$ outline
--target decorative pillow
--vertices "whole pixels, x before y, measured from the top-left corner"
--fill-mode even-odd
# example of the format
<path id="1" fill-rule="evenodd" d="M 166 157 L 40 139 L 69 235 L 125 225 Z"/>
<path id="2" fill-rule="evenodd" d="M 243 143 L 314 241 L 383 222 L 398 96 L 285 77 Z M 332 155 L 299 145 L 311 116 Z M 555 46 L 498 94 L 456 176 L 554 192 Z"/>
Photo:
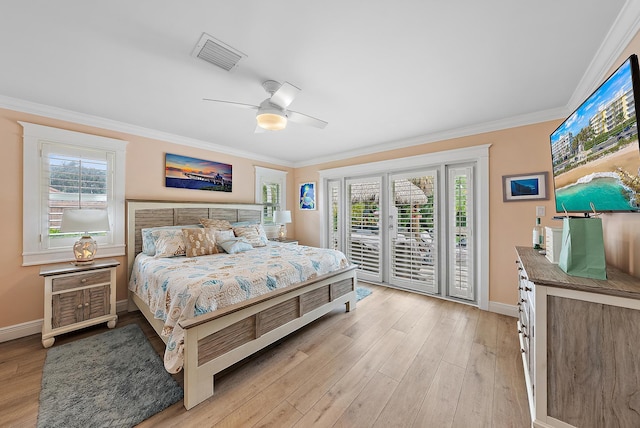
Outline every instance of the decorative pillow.
<path id="1" fill-rule="evenodd" d="M 183 238 L 182 229 L 166 229 L 164 230 L 157 230 L 152 232 L 155 242 L 156 251 L 154 257 L 158 258 L 165 257 L 185 256 L 185 244 Z"/>
<path id="2" fill-rule="evenodd" d="M 224 248 L 220 245 L 221 242 L 229 240 L 232 240 L 236 238 L 234 234 L 232 229 L 226 230 L 219 230 L 211 229 L 213 230 L 216 243 L 219 252 L 224 252 Z M 210 228 L 205 228 L 208 229 Z"/>
<path id="3" fill-rule="evenodd" d="M 253 224 L 255 225 L 242 226 L 233 228 L 234 234 L 238 237 L 242 237 L 246 238 L 249 243 L 254 247 L 266 246 L 269 242 L 265 232 L 261 224 Z"/>
<path id="4" fill-rule="evenodd" d="M 183 238 L 185 246 L 185 252 L 187 257 L 194 257 L 206 255 L 216 254 L 218 253 L 214 231 L 208 228 L 202 228 L 198 229 L 182 229 Z"/>
<path id="5" fill-rule="evenodd" d="M 233 228 L 228 220 L 218 219 L 214 219 L 200 218 L 199 220 L 202 225 L 207 228 L 210 228 L 218 230 L 229 230 Z"/>
<path id="6" fill-rule="evenodd" d="M 217 243 L 224 249 L 224 251 L 230 254 L 233 254 L 245 251 L 252 250 L 253 246 L 248 242 L 247 242 L 245 238 L 239 237 L 241 238 L 235 238 Z"/>
<path id="7" fill-rule="evenodd" d="M 193 225 L 171 226 L 163 226 L 151 228 L 145 228 L 141 230 L 142 240 L 142 252 L 147 255 L 154 256 L 156 252 L 156 241 L 157 239 L 153 237 L 153 232 L 159 230 L 177 229 L 190 228 L 202 228 L 202 225 L 197 224 Z"/>

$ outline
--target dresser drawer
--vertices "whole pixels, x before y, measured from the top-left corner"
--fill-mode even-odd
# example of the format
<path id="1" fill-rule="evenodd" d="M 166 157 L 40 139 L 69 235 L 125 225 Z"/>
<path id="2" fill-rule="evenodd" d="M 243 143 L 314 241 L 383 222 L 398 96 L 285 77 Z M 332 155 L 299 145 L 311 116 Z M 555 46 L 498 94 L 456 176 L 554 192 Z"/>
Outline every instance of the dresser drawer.
<path id="1" fill-rule="evenodd" d="M 105 283 L 109 282 L 111 278 L 111 272 L 108 268 L 107 270 L 93 271 L 75 275 L 57 277 L 52 279 L 52 292 L 57 292 L 82 287 Z"/>

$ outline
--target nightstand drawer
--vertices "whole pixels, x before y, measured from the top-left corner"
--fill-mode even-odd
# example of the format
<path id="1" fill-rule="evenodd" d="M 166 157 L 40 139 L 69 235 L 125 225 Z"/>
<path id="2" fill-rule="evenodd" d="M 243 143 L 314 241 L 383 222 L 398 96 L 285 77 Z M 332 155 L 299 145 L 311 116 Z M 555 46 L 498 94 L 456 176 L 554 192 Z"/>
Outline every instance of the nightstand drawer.
<path id="1" fill-rule="evenodd" d="M 110 282 L 111 276 L 110 270 L 100 270 L 102 271 L 90 272 L 77 275 L 72 275 L 54 278 L 52 280 L 52 292 L 57 292 L 75 288 Z"/>

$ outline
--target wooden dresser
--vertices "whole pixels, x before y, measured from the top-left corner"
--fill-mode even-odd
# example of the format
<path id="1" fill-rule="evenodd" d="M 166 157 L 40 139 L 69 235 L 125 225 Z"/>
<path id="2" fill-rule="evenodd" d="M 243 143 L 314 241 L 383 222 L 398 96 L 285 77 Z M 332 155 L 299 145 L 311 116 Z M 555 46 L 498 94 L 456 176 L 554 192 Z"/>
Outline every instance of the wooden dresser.
<path id="1" fill-rule="evenodd" d="M 533 426 L 538 427 L 640 427 L 640 280 L 613 268 L 607 268 L 607 280 L 596 280 L 568 275 L 532 248 L 516 246 L 519 275 L 518 329 Z"/>

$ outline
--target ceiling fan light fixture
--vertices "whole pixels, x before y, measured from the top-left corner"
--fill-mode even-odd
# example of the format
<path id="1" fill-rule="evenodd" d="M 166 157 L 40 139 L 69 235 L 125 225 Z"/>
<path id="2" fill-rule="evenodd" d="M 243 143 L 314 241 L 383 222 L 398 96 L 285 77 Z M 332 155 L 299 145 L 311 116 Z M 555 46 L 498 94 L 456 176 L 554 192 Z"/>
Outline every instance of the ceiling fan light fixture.
<path id="1" fill-rule="evenodd" d="M 273 131 L 282 130 L 286 128 L 287 123 L 287 119 L 285 115 L 279 112 L 268 111 L 270 112 L 259 112 L 256 117 L 257 123 L 258 126 L 264 129 Z"/>

